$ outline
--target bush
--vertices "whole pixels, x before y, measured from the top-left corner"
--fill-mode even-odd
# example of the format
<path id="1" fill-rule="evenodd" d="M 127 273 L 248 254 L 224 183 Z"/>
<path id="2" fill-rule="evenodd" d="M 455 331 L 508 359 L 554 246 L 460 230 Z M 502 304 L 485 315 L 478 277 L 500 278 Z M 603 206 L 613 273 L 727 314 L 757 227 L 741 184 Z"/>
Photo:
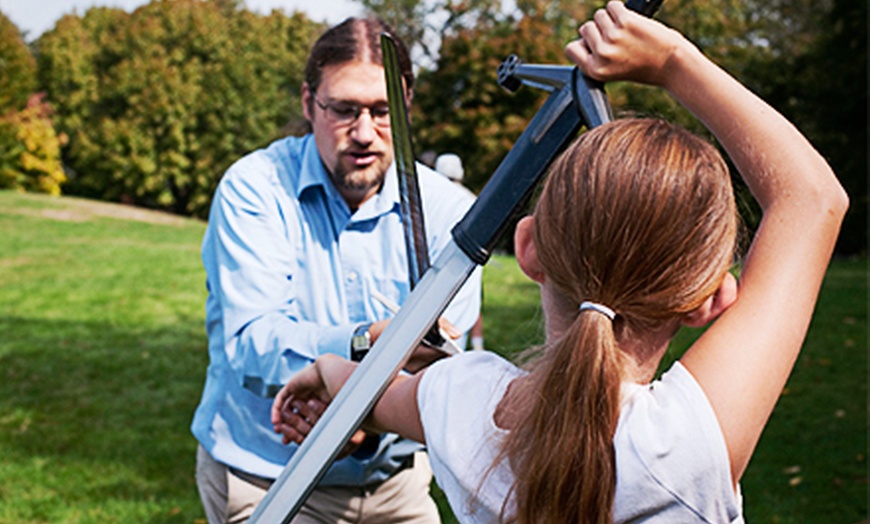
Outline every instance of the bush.
<path id="1" fill-rule="evenodd" d="M 37 94 L 30 97 L 24 109 L 20 111 L 14 111 L 0 117 L 0 188 L 46 193 L 56 195 L 61 194 L 61 186 L 66 180 L 61 161 L 60 149 L 65 142 L 65 136 L 57 134 L 52 124 L 50 105 L 43 100 L 43 95 Z"/>

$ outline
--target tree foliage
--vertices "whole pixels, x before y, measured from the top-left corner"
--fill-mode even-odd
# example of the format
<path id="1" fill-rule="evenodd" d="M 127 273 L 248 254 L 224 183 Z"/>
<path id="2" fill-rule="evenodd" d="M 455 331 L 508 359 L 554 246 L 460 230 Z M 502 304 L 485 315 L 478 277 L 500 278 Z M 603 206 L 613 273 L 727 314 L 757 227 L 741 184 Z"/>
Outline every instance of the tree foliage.
<path id="1" fill-rule="evenodd" d="M 746 74 L 753 82 L 758 93 L 781 111 L 801 129 L 831 164 L 852 199 L 837 249 L 839 253 L 858 253 L 866 250 L 868 217 L 867 174 L 867 3 L 848 0 L 769 0 L 756 6 L 760 37 L 765 43 L 764 52 L 748 65 Z"/>
<path id="2" fill-rule="evenodd" d="M 666 0 L 656 18 L 678 29 L 711 58 L 793 120 L 828 159 L 852 196 L 853 203 L 839 247 L 841 254 L 865 251 L 867 238 L 866 14 L 867 3 L 844 0 Z M 437 35 L 440 46 L 427 48 L 433 62 L 419 73 L 413 119 L 417 150 L 454 151 L 464 159 L 466 172 L 465 182 L 474 190 L 480 190 L 538 108 L 545 94 L 524 86 L 516 95 L 504 92 L 496 83 L 496 68 L 508 54 L 516 54 L 526 63 L 565 64 L 564 45 L 576 36 L 576 28 L 605 2 L 586 0 L 517 0 L 514 12 L 501 12 L 500 3 L 486 0 L 402 0 L 405 16 L 426 16 L 438 23 L 415 20 L 406 23 L 411 27 L 423 27 Z M 613 83 L 606 86 L 616 115 L 635 114 L 664 117 L 705 135 L 705 128 L 661 90 L 629 84 Z M 359 0 L 382 17 L 395 16 L 384 0 Z M 758 217 L 747 214 L 750 224 Z"/>
<path id="3" fill-rule="evenodd" d="M 447 35 L 457 28 L 485 24 L 500 13 L 501 0 L 358 0 L 367 12 L 376 15 L 388 23 L 399 35 L 411 50 L 412 59 L 420 66 L 425 67 L 433 66 L 437 59 L 441 43 Z"/>
<path id="4" fill-rule="evenodd" d="M 113 8 L 91 8 L 83 16 L 67 15 L 36 42 L 40 81 L 54 107 L 57 130 L 70 138 L 62 157 L 73 177 L 64 189 L 93 197 L 130 202 L 203 217 L 219 175 L 238 157 L 278 136 L 285 124 L 300 119 L 298 91 L 307 52 L 319 27 L 301 15 L 288 16 L 278 11 L 266 16 L 250 13 L 239 0 L 155 0 L 131 14 Z M 849 0 L 666 0 L 657 18 L 685 33 L 706 54 L 792 119 L 829 160 L 851 194 L 853 203 L 840 246 L 841 253 L 865 250 L 867 230 L 866 151 L 866 3 Z M 563 47 L 604 0 L 516 0 L 506 13 L 501 0 L 357 0 L 395 27 L 412 47 L 419 71 L 412 119 L 418 151 L 455 152 L 464 160 L 467 185 L 479 191 L 548 95 L 544 91 L 524 86 L 514 95 L 497 86 L 496 67 L 513 53 L 529 64 L 566 64 Z M 21 104 L 34 89 L 26 79 L 31 57 L 13 24 L 0 17 L 0 104 Z M 703 134 L 702 125 L 661 91 L 614 82 L 606 87 L 617 116 L 627 112 L 665 117 Z"/>
<path id="5" fill-rule="evenodd" d="M 466 181 L 471 188 L 479 190 L 534 115 L 547 93 L 526 86 L 514 95 L 506 92 L 496 83 L 496 68 L 507 55 L 515 54 L 528 64 L 567 64 L 563 47 L 571 40 L 577 38 L 577 28 L 601 6 L 600 2 L 559 0 L 517 0 L 515 12 L 501 13 L 492 2 L 482 2 L 472 9 L 465 3 L 441 3 L 443 10 L 466 8 L 445 18 L 451 22 L 441 28 L 442 41 L 435 67 L 421 72 L 416 100 L 415 130 L 420 149 L 449 150 L 458 153 L 466 161 Z M 662 20 L 677 27 L 688 27 L 687 32 L 706 53 L 727 67 L 741 65 L 751 51 L 749 23 L 745 15 L 743 0 L 675 0 L 666 3 L 659 15 Z M 635 85 L 613 84 L 607 87 L 615 112 L 629 111 L 636 114 L 662 116 L 699 131 L 704 129 L 685 110 L 659 90 L 642 88 Z"/>
<path id="6" fill-rule="evenodd" d="M 19 29 L 0 11 L 0 113 L 22 109 L 30 96 L 36 89 L 37 84 L 36 69 L 36 62 L 30 50 L 25 43 Z"/>
<path id="7" fill-rule="evenodd" d="M 35 93 L 37 86 L 37 75 L 36 62 L 17 27 L 4 15 L 0 12 L 0 188 L 59 194 L 61 184 L 66 180 L 60 158 L 60 149 L 64 137 L 56 134 L 51 117 L 52 109 L 42 95 Z"/>
<path id="8" fill-rule="evenodd" d="M 69 189 L 80 194 L 170 210 L 205 217 L 214 188 L 224 170 L 237 158 L 279 136 L 282 126 L 300 115 L 299 92 L 306 53 L 318 26 L 299 14 L 290 17 L 277 11 L 265 16 L 248 11 L 236 1 L 156 0 L 130 14 L 115 8 L 90 8 L 83 16 L 67 15 L 38 40 L 40 79 L 58 108 L 58 127 L 71 137 L 63 157 L 76 174 Z"/>
<path id="9" fill-rule="evenodd" d="M 56 195 L 61 194 L 61 186 L 66 179 L 61 161 L 60 148 L 65 142 L 65 136 L 56 134 L 51 118 L 51 106 L 43 100 L 43 95 L 33 94 L 23 110 L 10 112 L 0 118 L 0 188 L 46 193 Z"/>
<path id="10" fill-rule="evenodd" d="M 581 2 L 552 2 L 541 0 L 524 0 L 517 3 L 517 12 L 505 14 L 496 11 L 492 2 L 482 2 L 472 9 L 454 12 L 449 24 L 443 28 L 440 52 L 434 69 L 421 72 L 415 101 L 414 126 L 419 150 L 430 149 L 440 152 L 449 151 L 459 154 L 465 165 L 465 183 L 478 191 L 486 182 L 545 98 L 546 92 L 524 87 L 514 94 L 500 88 L 495 77 L 499 63 L 513 53 L 526 63 L 565 63 L 563 48 L 567 40 L 566 32 L 575 30 L 576 26 L 563 21 L 584 18 L 588 10 Z"/>

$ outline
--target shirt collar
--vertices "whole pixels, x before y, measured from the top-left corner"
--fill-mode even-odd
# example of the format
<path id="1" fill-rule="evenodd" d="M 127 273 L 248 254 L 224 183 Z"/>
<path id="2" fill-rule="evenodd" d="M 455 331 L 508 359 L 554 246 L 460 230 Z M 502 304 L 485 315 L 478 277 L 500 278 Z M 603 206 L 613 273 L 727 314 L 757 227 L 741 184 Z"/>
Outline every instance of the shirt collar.
<path id="1" fill-rule="evenodd" d="M 301 199 L 303 194 L 311 187 L 319 186 L 324 188 L 327 194 L 331 194 L 327 188 L 331 188 L 333 193 L 337 194 L 337 192 L 329 180 L 329 176 L 320 158 L 316 145 L 313 134 L 309 134 L 304 137 L 304 153 L 296 191 L 296 195 L 297 199 Z"/>
<path id="2" fill-rule="evenodd" d="M 340 203 L 345 215 L 350 216 L 350 210 L 343 198 L 335 187 L 319 155 L 313 135 L 309 134 L 305 137 L 306 143 L 302 169 L 299 178 L 296 197 L 301 200 L 303 194 L 313 187 L 321 187 L 327 199 L 335 203 Z M 399 212 L 400 206 L 397 176 L 395 168 L 395 161 L 388 168 L 383 186 L 380 191 L 362 205 L 353 215 L 349 217 L 351 222 L 359 222 L 372 219 L 393 212 Z"/>

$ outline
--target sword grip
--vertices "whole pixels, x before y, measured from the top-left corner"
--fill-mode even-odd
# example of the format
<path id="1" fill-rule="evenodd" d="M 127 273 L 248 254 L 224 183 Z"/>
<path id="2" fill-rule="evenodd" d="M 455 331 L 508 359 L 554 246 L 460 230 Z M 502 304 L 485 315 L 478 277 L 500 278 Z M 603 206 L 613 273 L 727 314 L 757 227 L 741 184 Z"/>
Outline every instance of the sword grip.
<path id="1" fill-rule="evenodd" d="M 625 3 L 626 7 L 643 15 L 650 17 L 657 12 L 661 5 L 663 0 L 627 0 Z"/>
<path id="2" fill-rule="evenodd" d="M 497 69 L 498 83 L 513 92 L 526 83 L 551 90 L 550 96 L 493 174 L 475 203 L 466 215 L 452 230 L 454 240 L 470 259 L 481 265 L 486 263 L 498 238 L 507 227 L 512 216 L 526 204 L 537 184 L 555 158 L 582 127 L 592 128 L 612 120 L 612 112 L 602 83 L 586 77 L 576 67 L 528 65 L 512 54 Z M 662 4 L 662 0 L 627 0 L 625 6 L 645 16 L 652 16 Z"/>

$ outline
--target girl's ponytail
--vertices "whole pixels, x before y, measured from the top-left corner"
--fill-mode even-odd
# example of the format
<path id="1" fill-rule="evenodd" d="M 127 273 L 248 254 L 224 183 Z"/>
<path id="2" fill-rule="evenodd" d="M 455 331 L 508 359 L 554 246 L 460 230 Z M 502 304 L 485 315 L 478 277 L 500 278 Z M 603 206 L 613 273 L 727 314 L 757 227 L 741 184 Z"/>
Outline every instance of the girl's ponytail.
<path id="1" fill-rule="evenodd" d="M 606 316 L 592 311 L 578 311 L 576 319 L 561 339 L 554 343 L 537 364 L 533 383 L 528 390 L 528 420 L 518 420 L 507 438 L 504 449 L 513 470 L 520 473 L 515 486 L 518 512 L 515 521 L 526 523 L 578 522 L 601 524 L 610 523 L 616 482 L 615 459 L 612 442 L 619 415 L 619 408 L 622 358 L 613 333 L 613 321 Z"/>
<path id="2" fill-rule="evenodd" d="M 510 427 L 496 464 L 506 460 L 514 475 L 515 510 L 503 507 L 502 521 L 528 523 L 574 522 L 604 524 L 612 522 L 617 472 L 613 438 L 619 421 L 621 388 L 628 360 L 649 349 L 637 343 L 645 335 L 675 331 L 681 317 L 699 307 L 716 290 L 733 261 L 738 221 L 727 166 L 711 144 L 677 127 L 658 120 L 621 119 L 585 133 L 554 164 L 534 212 L 532 236 L 547 295 L 547 309 L 548 341 L 517 388 L 512 384 L 498 410 L 509 413 Z"/>

